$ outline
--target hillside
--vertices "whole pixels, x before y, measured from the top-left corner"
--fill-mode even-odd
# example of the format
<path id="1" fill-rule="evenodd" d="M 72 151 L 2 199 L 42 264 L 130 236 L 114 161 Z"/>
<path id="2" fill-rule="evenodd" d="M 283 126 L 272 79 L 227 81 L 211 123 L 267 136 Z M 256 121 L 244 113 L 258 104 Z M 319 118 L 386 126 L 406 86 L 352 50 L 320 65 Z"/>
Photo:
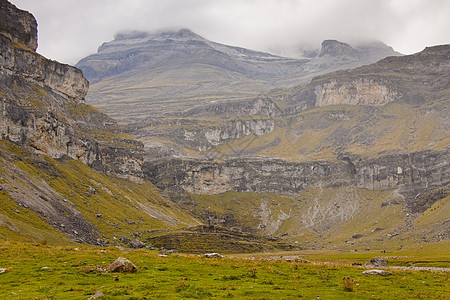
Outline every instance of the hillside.
<path id="1" fill-rule="evenodd" d="M 136 121 L 146 117 L 176 116 L 192 107 L 200 109 L 209 103 L 226 102 L 253 97 L 276 87 L 285 86 L 294 86 L 307 81 L 316 75 L 339 69 L 354 67 L 374 62 L 389 55 L 400 55 L 389 47 L 381 43 L 368 44 L 364 47 L 354 48 L 347 44 L 332 40 L 324 41 L 320 54 L 311 59 L 296 59 L 281 57 L 266 53 L 221 44 L 207 40 L 187 29 L 156 33 L 134 32 L 117 34 L 114 40 L 103 44 L 98 48 L 98 52 L 83 59 L 77 64 L 91 84 L 87 98 L 88 102 L 103 110 L 116 119 L 125 122 Z"/>
<path id="2" fill-rule="evenodd" d="M 0 199 L 1 203 L 0 220 L 0 238 L 9 240 L 57 244 L 68 244 L 78 242 L 100 245 L 127 244 L 138 237 L 139 232 L 151 230 L 186 227 L 200 224 L 197 220 L 172 204 L 158 193 L 153 185 L 144 180 L 141 166 L 143 159 L 143 145 L 131 136 L 124 133 L 117 122 L 93 107 L 86 104 L 84 100 L 89 85 L 79 69 L 47 59 L 35 52 L 37 43 L 37 24 L 33 16 L 2 0 L 0 24 L 0 51 L 2 55 L 0 62 Z M 29 32 L 22 36 L 15 32 Z"/>
<path id="3" fill-rule="evenodd" d="M 115 40 L 100 47 L 99 53 L 86 59 L 86 75 L 93 81 L 94 93 L 103 83 L 106 105 L 129 122 L 126 126 L 85 102 L 89 84 L 79 69 L 47 59 L 36 53 L 37 23 L 33 16 L 1 0 L 0 37 L 0 161 L 0 236 L 7 240 L 57 244 L 83 243 L 132 247 L 156 246 L 198 253 L 205 251 L 240 252 L 304 249 L 363 249 L 371 247 L 390 249 L 449 240 L 448 220 L 450 171 L 449 164 L 449 45 L 430 47 L 415 55 L 386 58 L 373 64 L 317 75 L 328 70 L 362 63 L 362 59 L 385 51 L 357 48 L 335 41 L 325 41 L 318 57 L 301 61 L 209 42 L 187 30 L 155 34 L 133 33 L 118 35 Z M 234 90 L 225 79 L 219 86 L 229 91 L 230 98 L 219 89 L 209 87 L 188 93 L 179 88 L 203 83 L 206 77 L 202 70 L 215 68 L 223 78 L 234 72 L 243 89 Z M 164 80 L 179 80 L 179 86 L 166 85 L 172 91 L 161 89 L 162 98 L 147 93 L 148 80 Z M 200 100 L 206 89 L 225 97 L 220 101 Z M 153 102 L 165 110 L 151 108 L 151 114 L 139 105 Z M 269 90 L 262 95 L 256 88 L 257 83 Z M 144 102 L 132 100 L 140 93 L 146 97 Z M 289 87 L 297 79 L 304 84 Z M 169 101 L 171 91 L 179 96 Z M 268 89 L 279 84 L 285 87 Z"/>

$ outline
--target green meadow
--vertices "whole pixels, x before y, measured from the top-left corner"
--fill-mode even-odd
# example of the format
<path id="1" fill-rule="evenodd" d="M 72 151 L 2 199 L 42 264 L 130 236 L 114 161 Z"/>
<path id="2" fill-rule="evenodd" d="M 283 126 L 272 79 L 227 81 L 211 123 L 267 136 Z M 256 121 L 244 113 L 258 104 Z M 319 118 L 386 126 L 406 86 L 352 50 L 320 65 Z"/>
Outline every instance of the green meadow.
<path id="1" fill-rule="evenodd" d="M 106 299 L 252 299 L 449 299 L 450 291 L 449 273 L 444 271 L 428 271 L 389 269 L 393 274 L 389 276 L 363 275 L 364 267 L 352 264 L 358 263 L 362 264 L 376 256 L 382 256 L 392 266 L 416 266 L 449 267 L 450 248 L 448 242 L 426 244 L 421 248 L 405 248 L 396 252 L 381 253 L 377 251 L 352 252 L 344 251 L 308 250 L 297 252 L 278 252 L 272 253 L 227 255 L 222 258 L 207 258 L 202 255 L 175 253 L 163 256 L 155 250 L 121 250 L 115 247 L 105 248 L 86 246 L 51 246 L 43 244 L 12 242 L 1 242 L 0 247 L 0 267 L 7 270 L 0 275 L 0 299 L 87 299 L 100 290 Z M 95 270 L 97 266 L 105 267 L 119 257 L 125 257 L 134 263 L 139 270 L 135 273 L 110 273 Z"/>

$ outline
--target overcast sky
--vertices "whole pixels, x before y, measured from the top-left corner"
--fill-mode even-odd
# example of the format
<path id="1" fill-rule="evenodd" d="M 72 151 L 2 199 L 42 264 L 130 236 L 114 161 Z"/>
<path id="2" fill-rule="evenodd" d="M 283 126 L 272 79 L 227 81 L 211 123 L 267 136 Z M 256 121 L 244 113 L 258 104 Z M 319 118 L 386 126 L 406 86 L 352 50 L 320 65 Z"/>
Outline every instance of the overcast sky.
<path id="1" fill-rule="evenodd" d="M 113 39 L 115 33 L 125 30 L 137 30 L 154 31 L 169 28 L 187 28 L 208 39 L 221 43 L 280 54 L 292 54 L 294 49 L 299 46 L 319 48 L 323 39 L 335 39 L 352 44 L 359 40 L 381 40 L 401 53 L 410 54 L 423 50 L 426 46 L 450 43 L 450 0 L 445 0 L 9 0 L 19 8 L 31 12 L 38 20 L 38 52 L 49 58 L 66 63 L 75 64 L 82 58 L 95 52 L 102 43 Z"/>

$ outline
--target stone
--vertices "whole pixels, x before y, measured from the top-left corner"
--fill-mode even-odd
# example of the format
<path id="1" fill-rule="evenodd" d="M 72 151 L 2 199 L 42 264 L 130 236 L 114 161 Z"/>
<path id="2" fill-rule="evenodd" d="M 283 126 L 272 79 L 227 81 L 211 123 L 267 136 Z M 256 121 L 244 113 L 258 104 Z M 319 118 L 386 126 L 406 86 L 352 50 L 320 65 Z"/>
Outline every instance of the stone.
<path id="1" fill-rule="evenodd" d="M 94 295 L 86 299 L 88 300 L 97 299 L 105 297 L 105 296 L 101 291 L 97 291 Z"/>
<path id="2" fill-rule="evenodd" d="M 107 271 L 110 272 L 132 272 L 132 273 L 137 271 L 137 268 L 132 262 L 125 258 L 120 257 L 117 259 L 112 263 L 108 266 L 106 268 Z"/>
<path id="3" fill-rule="evenodd" d="M 142 242 L 136 239 L 129 242 L 131 248 L 138 249 L 144 248 L 146 245 Z"/>
<path id="4" fill-rule="evenodd" d="M 16 7 L 12 4 L 7 1 L 0 1 L 0 27 L 3 34 L 13 41 L 23 44 L 31 50 L 35 51 L 37 47 L 37 24 L 36 20 L 33 15 L 26 11 L 21 10 Z"/>
<path id="5" fill-rule="evenodd" d="M 0 268 L 0 274 L 4 273 L 8 270 L 6 268 Z"/>
<path id="6" fill-rule="evenodd" d="M 393 273 L 388 271 L 376 269 L 371 269 L 373 270 L 369 270 L 363 271 L 363 274 L 368 275 L 376 275 L 385 276 L 392 275 Z"/>
<path id="7" fill-rule="evenodd" d="M 374 268 L 387 268 L 388 266 L 387 262 L 382 258 L 380 257 L 374 257 L 374 258 L 364 264 L 365 267 Z"/>
<path id="8" fill-rule="evenodd" d="M 210 258 L 222 258 L 223 256 L 218 253 L 207 253 L 206 252 L 205 257 Z"/>

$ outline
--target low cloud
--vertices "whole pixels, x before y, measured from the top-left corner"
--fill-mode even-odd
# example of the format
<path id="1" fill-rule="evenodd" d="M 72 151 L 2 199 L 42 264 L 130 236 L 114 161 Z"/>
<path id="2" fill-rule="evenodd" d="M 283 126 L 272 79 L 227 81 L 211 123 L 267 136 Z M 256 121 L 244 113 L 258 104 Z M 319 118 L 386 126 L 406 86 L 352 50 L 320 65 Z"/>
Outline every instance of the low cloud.
<path id="1" fill-rule="evenodd" d="M 324 39 L 336 39 L 353 44 L 360 41 L 381 40 L 398 51 L 407 54 L 417 52 L 430 45 L 450 43 L 450 37 L 447 32 L 450 27 L 450 1 L 444 0 L 217 0 L 213 1 L 205 0 L 95 0 L 10 0 L 19 8 L 30 11 L 37 18 L 39 26 L 39 52 L 49 58 L 73 64 L 85 56 L 96 52 L 97 48 L 104 42 L 112 40 L 117 32 L 127 30 L 157 31 L 166 28 L 188 28 L 208 39 L 218 42 L 263 51 L 270 51 L 288 55 L 298 48 L 318 48 Z"/>

